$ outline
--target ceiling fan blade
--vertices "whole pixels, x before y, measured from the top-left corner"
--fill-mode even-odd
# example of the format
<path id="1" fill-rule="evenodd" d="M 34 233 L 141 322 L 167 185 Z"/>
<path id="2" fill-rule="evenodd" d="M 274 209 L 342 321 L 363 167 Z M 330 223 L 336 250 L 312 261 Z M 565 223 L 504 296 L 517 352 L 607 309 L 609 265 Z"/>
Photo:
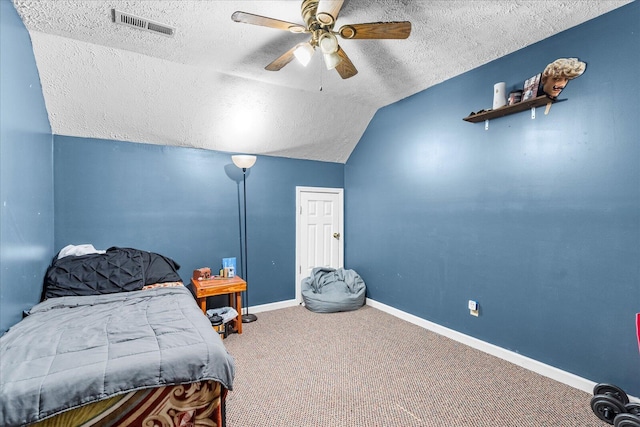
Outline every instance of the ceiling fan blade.
<path id="1" fill-rule="evenodd" d="M 337 19 L 344 2 L 344 0 L 319 0 L 317 5 L 316 18 L 322 25 L 330 25 L 334 24 Z"/>
<path id="2" fill-rule="evenodd" d="M 336 70 L 343 79 L 347 79 L 356 75 L 358 72 L 357 70 L 342 48 L 338 47 L 337 53 L 340 57 L 342 59 L 339 64 L 335 68 Z"/>
<path id="3" fill-rule="evenodd" d="M 244 23 L 289 31 L 295 33 L 302 33 L 306 31 L 306 27 L 300 24 L 293 23 L 244 12 L 237 11 L 232 14 L 232 20 L 236 22 Z"/>
<path id="4" fill-rule="evenodd" d="M 298 46 L 296 45 L 265 67 L 266 70 L 271 71 L 278 71 L 294 59 L 294 51 Z"/>
<path id="5" fill-rule="evenodd" d="M 346 39 L 405 39 L 409 37 L 411 30 L 411 23 L 407 21 L 402 21 L 398 22 L 383 22 L 345 25 L 340 28 L 338 32 L 340 36 Z"/>

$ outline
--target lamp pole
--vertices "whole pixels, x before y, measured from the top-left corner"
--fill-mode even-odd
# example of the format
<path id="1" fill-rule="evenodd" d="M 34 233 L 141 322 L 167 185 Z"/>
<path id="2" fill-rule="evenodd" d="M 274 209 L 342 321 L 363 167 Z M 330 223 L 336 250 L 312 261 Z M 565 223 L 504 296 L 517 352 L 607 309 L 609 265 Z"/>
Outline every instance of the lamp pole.
<path id="1" fill-rule="evenodd" d="M 242 315 L 242 323 L 250 323 L 257 320 L 257 316 L 249 313 L 249 298 L 248 294 L 249 290 L 248 282 L 247 240 L 247 219 L 246 196 L 246 169 L 248 168 L 242 167 L 243 175 L 243 204 L 244 216 L 244 246 L 243 267 L 243 271 L 244 279 L 247 283 L 247 287 L 245 293 L 246 299 L 245 312 L 247 313 Z"/>
<path id="2" fill-rule="evenodd" d="M 247 283 L 247 287 L 245 291 L 245 301 L 244 305 L 245 309 L 245 314 L 240 313 L 241 318 L 243 323 L 249 323 L 257 320 L 257 316 L 249 313 L 249 300 L 248 291 L 249 287 L 248 274 L 248 264 L 247 259 L 248 255 L 247 244 L 247 223 L 246 190 L 246 171 L 256 163 L 256 156 L 248 155 L 233 155 L 232 159 L 235 165 L 243 170 L 243 204 L 244 238 L 241 242 L 244 240 L 242 261 L 242 267 L 244 279 Z"/>

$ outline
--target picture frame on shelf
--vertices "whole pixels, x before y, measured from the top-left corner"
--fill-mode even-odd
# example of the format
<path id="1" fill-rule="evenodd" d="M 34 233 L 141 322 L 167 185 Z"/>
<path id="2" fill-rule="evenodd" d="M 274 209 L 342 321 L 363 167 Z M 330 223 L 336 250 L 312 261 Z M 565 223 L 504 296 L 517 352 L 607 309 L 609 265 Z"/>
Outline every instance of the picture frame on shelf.
<path id="1" fill-rule="evenodd" d="M 521 101 L 525 101 L 537 97 L 541 78 L 541 72 L 524 81 L 522 97 Z"/>

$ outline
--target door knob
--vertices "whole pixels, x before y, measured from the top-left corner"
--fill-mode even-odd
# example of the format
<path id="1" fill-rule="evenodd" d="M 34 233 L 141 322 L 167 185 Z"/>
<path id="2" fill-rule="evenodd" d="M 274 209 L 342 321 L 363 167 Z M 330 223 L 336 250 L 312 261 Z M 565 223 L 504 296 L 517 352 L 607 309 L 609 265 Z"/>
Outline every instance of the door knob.
<path id="1" fill-rule="evenodd" d="M 333 234 L 333 238 L 338 239 L 340 238 L 340 233 L 336 232 L 334 233 Z"/>

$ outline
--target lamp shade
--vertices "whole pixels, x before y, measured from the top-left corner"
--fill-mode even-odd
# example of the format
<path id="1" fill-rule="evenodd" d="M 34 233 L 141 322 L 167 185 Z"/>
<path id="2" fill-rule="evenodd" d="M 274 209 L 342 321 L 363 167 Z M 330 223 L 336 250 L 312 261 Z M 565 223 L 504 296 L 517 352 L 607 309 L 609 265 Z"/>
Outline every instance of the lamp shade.
<path id="1" fill-rule="evenodd" d="M 325 65 L 327 69 L 327 70 L 331 70 L 335 68 L 342 60 L 342 59 L 338 54 L 334 52 L 334 53 L 323 54 Z"/>
<path id="2" fill-rule="evenodd" d="M 318 44 L 323 54 L 327 54 L 334 53 L 338 51 L 338 42 L 336 36 L 330 33 L 324 33 L 319 37 Z"/>
<path id="3" fill-rule="evenodd" d="M 255 163 L 257 159 L 256 156 L 252 155 L 233 155 L 232 158 L 233 163 L 239 168 L 246 169 L 251 168 Z"/>
<path id="4" fill-rule="evenodd" d="M 294 54 L 297 60 L 304 66 L 305 66 L 309 63 L 314 52 L 314 49 L 309 42 L 305 43 L 300 43 L 294 51 Z"/>

